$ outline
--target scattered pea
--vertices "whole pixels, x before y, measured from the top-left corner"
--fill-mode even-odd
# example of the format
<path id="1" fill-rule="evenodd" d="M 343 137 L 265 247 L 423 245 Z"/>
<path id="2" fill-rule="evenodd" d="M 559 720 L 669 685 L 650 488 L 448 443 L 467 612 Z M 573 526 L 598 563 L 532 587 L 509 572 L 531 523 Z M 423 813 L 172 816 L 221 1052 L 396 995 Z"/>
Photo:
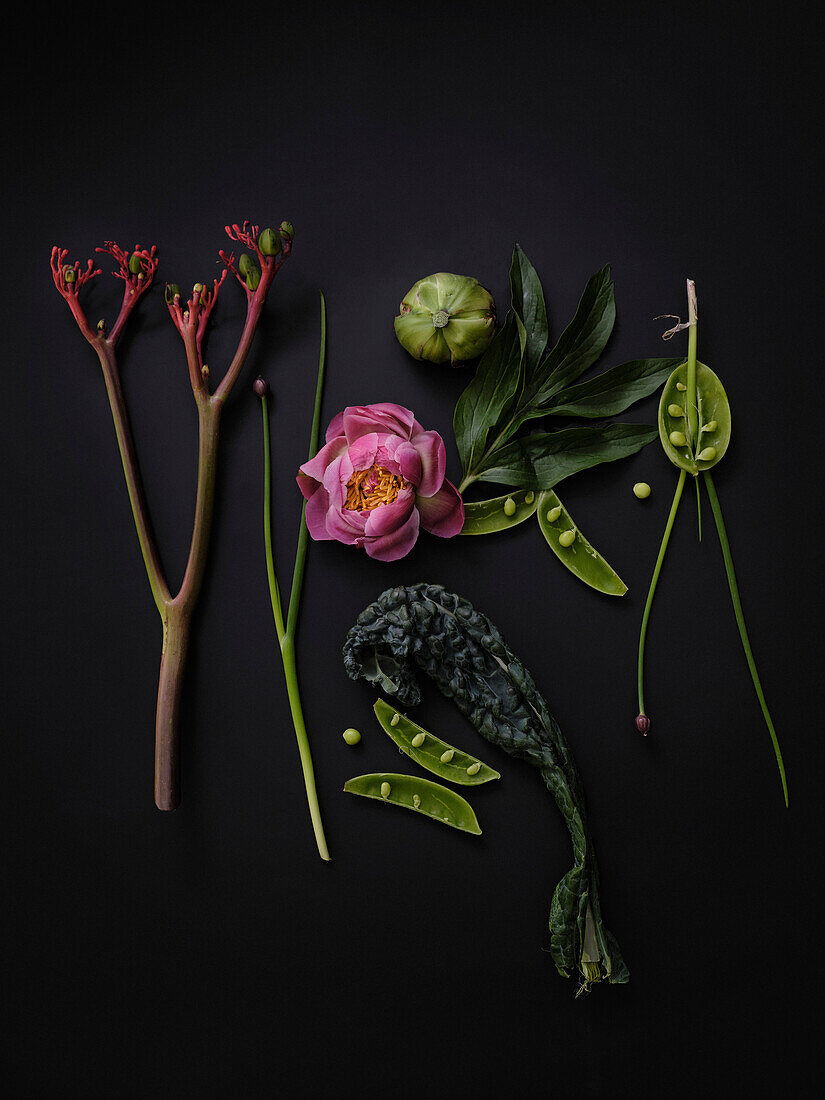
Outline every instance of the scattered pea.
<path id="1" fill-rule="evenodd" d="M 473 775 L 477 774 L 481 766 L 479 762 L 477 762 L 467 767 L 466 771 L 468 775 Z"/>
<path id="2" fill-rule="evenodd" d="M 390 783 L 385 781 L 381 783 L 380 791 L 381 797 L 385 799 L 389 797 L 392 789 Z"/>
<path id="3" fill-rule="evenodd" d="M 420 747 L 424 744 L 425 738 L 425 734 L 422 732 L 418 732 L 411 740 L 411 745 L 416 748 Z"/>
<path id="4" fill-rule="evenodd" d="M 441 763 L 449 763 L 453 758 L 455 750 L 451 748 L 449 748 L 442 753 L 440 757 Z"/>
<path id="5" fill-rule="evenodd" d="M 400 720 L 400 713 L 395 713 L 389 723 L 393 726 L 397 726 Z"/>
<path id="6" fill-rule="evenodd" d="M 712 446 L 707 446 L 698 455 L 697 457 L 699 461 L 712 461 L 716 456 L 717 452 L 716 448 Z"/>
<path id="7" fill-rule="evenodd" d="M 509 497 L 505 500 L 503 508 L 505 515 L 511 516 L 515 513 L 516 509 L 516 504 L 512 497 Z"/>
<path id="8" fill-rule="evenodd" d="M 651 495 L 651 488 L 649 484 L 642 482 L 634 484 L 633 489 L 633 494 L 639 499 L 645 499 Z"/>
<path id="9" fill-rule="evenodd" d="M 561 506 L 556 506 L 547 511 L 547 521 L 551 523 L 556 522 L 561 515 L 562 511 Z"/>
<path id="10" fill-rule="evenodd" d="M 672 431 L 669 435 L 670 442 L 677 447 L 686 445 L 687 440 L 685 434 L 680 431 Z"/>
<path id="11" fill-rule="evenodd" d="M 576 537 L 576 533 L 574 529 L 563 531 L 559 536 L 558 541 L 560 545 L 566 548 L 570 547 L 574 542 Z"/>
<path id="12" fill-rule="evenodd" d="M 667 410 L 668 414 L 673 417 L 680 417 L 684 415 L 684 411 L 682 407 L 674 403 L 668 405 Z"/>
<path id="13" fill-rule="evenodd" d="M 343 734 L 343 738 L 346 744 L 350 745 L 354 745 L 360 742 L 361 738 L 360 732 L 356 729 L 352 728 L 347 728 Z"/>

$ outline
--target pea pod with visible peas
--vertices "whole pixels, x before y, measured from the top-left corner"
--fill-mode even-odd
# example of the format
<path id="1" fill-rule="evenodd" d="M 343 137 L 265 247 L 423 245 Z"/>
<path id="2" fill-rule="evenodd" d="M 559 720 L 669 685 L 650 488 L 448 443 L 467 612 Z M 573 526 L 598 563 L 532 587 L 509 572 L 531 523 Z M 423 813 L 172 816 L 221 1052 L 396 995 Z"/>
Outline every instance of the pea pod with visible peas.
<path id="1" fill-rule="evenodd" d="M 371 773 L 351 778 L 345 782 L 344 791 L 408 809 L 465 832 L 481 836 L 481 830 L 474 812 L 469 803 L 456 792 L 432 781 L 408 774 L 390 773 Z"/>
<path id="2" fill-rule="evenodd" d="M 539 493 L 529 490 L 516 490 L 511 493 L 478 502 L 465 503 L 465 521 L 460 534 L 465 535 L 477 535 L 488 534 L 508 529 L 521 523 L 530 518 L 536 511 Z"/>
<path id="3" fill-rule="evenodd" d="M 478 785 L 500 778 L 500 773 L 483 763 L 475 757 L 451 746 L 397 711 L 395 707 L 380 698 L 374 705 L 374 712 L 383 729 L 404 753 L 425 769 L 442 778 L 460 785 Z"/>
<path id="4" fill-rule="evenodd" d="M 545 491 L 540 494 L 537 511 L 538 523 L 549 546 L 566 567 L 585 583 L 597 590 L 609 595 L 622 596 L 627 590 L 627 586 L 615 571 L 580 532 L 554 491 Z"/>
<path id="5" fill-rule="evenodd" d="M 789 804 L 784 764 L 777 737 L 760 682 L 746 627 L 729 543 L 719 500 L 710 471 L 723 457 L 728 447 L 731 431 L 731 410 L 725 390 L 720 380 L 712 370 L 697 360 L 698 305 L 694 281 L 687 280 L 688 322 L 680 323 L 664 335 L 666 339 L 683 329 L 688 329 L 688 360 L 675 368 L 664 387 L 659 405 L 659 434 L 665 454 L 680 471 L 670 511 L 654 568 L 641 625 L 637 669 L 639 711 L 635 726 L 645 736 L 651 728 L 650 719 L 645 712 L 643 682 L 645 640 L 655 591 L 688 473 L 696 479 L 697 502 L 699 498 L 699 473 L 704 481 L 720 542 L 727 579 L 740 639 L 760 706 L 772 743 L 780 775 L 785 805 Z"/>

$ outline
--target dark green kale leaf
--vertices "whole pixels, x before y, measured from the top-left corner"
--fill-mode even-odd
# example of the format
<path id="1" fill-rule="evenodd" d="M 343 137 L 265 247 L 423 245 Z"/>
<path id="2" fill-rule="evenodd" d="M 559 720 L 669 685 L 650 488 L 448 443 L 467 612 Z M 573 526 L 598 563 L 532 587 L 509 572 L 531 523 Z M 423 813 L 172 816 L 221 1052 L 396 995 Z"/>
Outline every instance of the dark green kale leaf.
<path id="1" fill-rule="evenodd" d="M 595 852 L 588 832 L 585 799 L 576 766 L 562 732 L 526 668 L 506 644 L 496 626 L 466 600 L 437 585 L 420 584 L 389 589 L 363 611 L 347 635 L 343 651 L 345 668 L 350 678 L 371 680 L 405 706 L 420 702 L 416 668 L 430 676 L 486 740 L 538 768 L 566 822 L 572 840 L 574 865 L 556 886 L 550 909 L 550 954 L 563 977 L 579 972 L 582 989 L 603 978 L 612 983 L 626 983 L 630 976 L 614 938 L 602 923 Z"/>

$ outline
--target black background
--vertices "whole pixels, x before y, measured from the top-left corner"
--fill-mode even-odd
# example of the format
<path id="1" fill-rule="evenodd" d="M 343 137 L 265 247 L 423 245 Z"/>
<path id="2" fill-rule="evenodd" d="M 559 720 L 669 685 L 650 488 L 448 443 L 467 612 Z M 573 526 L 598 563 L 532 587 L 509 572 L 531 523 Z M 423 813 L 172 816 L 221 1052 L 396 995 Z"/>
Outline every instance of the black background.
<path id="1" fill-rule="evenodd" d="M 360 5 L 236 8 L 216 19 L 203 4 L 128 13 L 62 7 L 48 23 L 28 12 L 7 71 L 3 318 L 4 836 L 7 842 L 5 966 L 15 1025 L 7 1033 L 26 1078 L 17 1095 L 213 1096 L 442 1095 L 767 1095 L 797 1073 L 794 1095 L 812 1095 L 821 1065 L 813 995 L 821 973 L 821 476 L 822 128 L 821 15 L 805 20 L 793 5 Z M 603 365 L 678 351 L 661 343 L 659 313 L 684 313 L 684 277 L 696 279 L 702 315 L 699 355 L 721 374 L 733 406 L 734 442 L 717 473 L 748 621 L 789 772 L 789 812 L 741 651 L 709 510 L 701 546 L 687 495 L 661 581 L 650 632 L 647 692 L 654 733 L 644 742 L 634 731 L 637 626 L 676 476 L 659 447 L 575 477 L 561 493 L 577 522 L 630 585 L 621 602 L 597 595 L 560 568 L 532 523 L 488 539 L 447 542 L 424 535 L 407 559 L 387 566 L 335 543 L 311 544 L 299 638 L 299 667 L 332 863 L 315 852 L 269 607 L 261 543 L 261 417 L 250 383 L 262 371 L 273 385 L 277 561 L 288 588 L 300 500 L 292 476 L 307 447 L 318 344 L 318 289 L 328 297 L 329 350 L 324 422 L 346 404 L 398 401 L 447 439 L 450 477 L 459 477 L 450 425 L 454 402 L 470 375 L 412 361 L 395 342 L 391 319 L 411 283 L 436 269 L 473 274 L 492 290 L 504 314 L 512 242 L 519 241 L 541 275 L 557 337 L 592 272 L 611 262 L 619 317 Z M 152 807 L 153 724 L 160 631 L 138 551 L 99 367 L 52 284 L 47 261 L 53 243 L 84 260 L 103 239 L 160 246 L 159 283 L 210 281 L 225 222 L 295 222 L 296 240 L 223 421 L 216 522 L 185 685 L 182 807 L 165 816 Z M 631 968 L 631 983 L 574 999 L 574 983 L 557 976 L 546 949 L 549 896 L 570 862 L 565 828 L 538 775 L 480 740 L 431 684 L 415 717 L 500 768 L 502 781 L 471 795 L 485 835 L 472 838 L 340 793 L 346 777 L 402 765 L 370 714 L 374 692 L 345 678 L 339 650 L 355 615 L 387 585 L 437 580 L 486 610 L 533 673 L 568 735 L 584 777 L 602 872 L 604 914 Z M 183 574 L 194 499 L 196 420 L 182 349 L 155 288 L 122 342 L 122 371 L 153 519 L 171 584 Z M 238 336 L 242 295 L 226 285 L 207 357 L 218 374 Z M 120 286 L 105 273 L 85 298 L 90 319 L 115 315 Z M 630 494 L 637 479 L 654 486 L 645 504 Z M 364 733 L 355 750 L 340 739 L 350 724 Z M 654 397 L 627 418 L 655 419 Z"/>

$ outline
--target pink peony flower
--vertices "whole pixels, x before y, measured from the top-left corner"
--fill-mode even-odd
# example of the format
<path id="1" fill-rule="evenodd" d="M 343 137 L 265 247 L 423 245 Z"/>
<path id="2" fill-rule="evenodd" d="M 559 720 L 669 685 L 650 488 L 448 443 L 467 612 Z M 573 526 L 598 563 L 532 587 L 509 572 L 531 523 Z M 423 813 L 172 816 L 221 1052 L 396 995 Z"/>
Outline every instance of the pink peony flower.
<path id="1" fill-rule="evenodd" d="M 306 519 L 310 536 L 316 540 L 337 540 L 345 544 L 364 548 L 369 556 L 384 561 L 395 561 L 408 553 L 418 539 L 419 527 L 444 538 L 459 534 L 464 522 L 464 502 L 454 485 L 445 478 L 446 453 L 443 441 L 436 431 L 425 431 L 409 410 L 391 402 L 349 407 L 332 419 L 326 433 L 326 442 L 315 457 L 301 466 L 296 480 L 307 502 Z"/>

